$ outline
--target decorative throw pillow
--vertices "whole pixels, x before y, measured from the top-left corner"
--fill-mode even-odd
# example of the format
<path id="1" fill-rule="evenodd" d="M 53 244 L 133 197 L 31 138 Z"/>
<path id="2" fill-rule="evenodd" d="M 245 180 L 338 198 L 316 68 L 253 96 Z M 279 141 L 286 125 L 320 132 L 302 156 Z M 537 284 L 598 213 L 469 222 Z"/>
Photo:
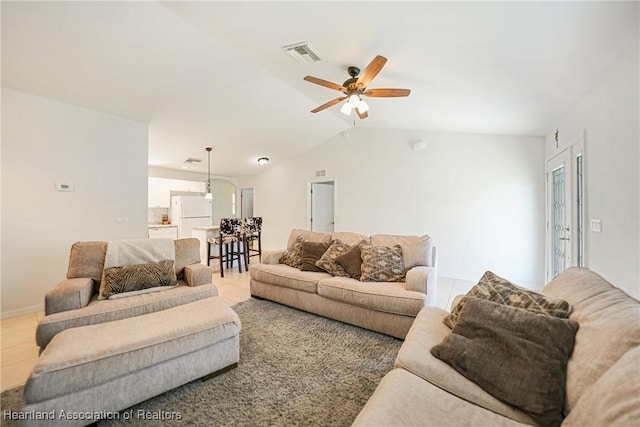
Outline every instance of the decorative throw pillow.
<path id="1" fill-rule="evenodd" d="M 177 285 L 177 280 L 174 268 L 174 260 L 163 260 L 163 261 L 125 266 L 111 267 L 105 269 L 105 284 L 102 295 L 105 298 L 128 292 L 138 291 L 161 287 L 171 287 Z"/>
<path id="2" fill-rule="evenodd" d="M 472 297 L 465 297 L 465 302 L 453 330 L 442 342 L 431 349 L 433 356 L 447 363 L 464 376 L 498 399 L 520 409 L 541 425 L 548 426 L 558 426 L 562 423 L 566 383 L 566 366 L 573 350 L 578 323 L 572 320 L 537 314 L 527 310 Z"/>
<path id="3" fill-rule="evenodd" d="M 325 271 L 315 265 L 316 263 L 322 256 L 327 250 L 330 246 L 330 243 L 326 243 L 308 242 L 304 241 L 302 245 L 302 264 L 300 268 L 301 271 L 313 271 L 320 272 Z"/>
<path id="4" fill-rule="evenodd" d="M 280 258 L 278 263 L 288 265 L 292 267 L 300 269 L 302 265 L 302 245 L 304 241 L 304 237 L 298 236 L 291 246 Z"/>
<path id="5" fill-rule="evenodd" d="M 546 296 L 517 286 L 507 280 L 496 275 L 490 271 L 486 271 L 480 280 L 466 295 L 491 301 L 502 304 L 525 309 L 534 313 L 538 313 L 560 318 L 567 318 L 571 312 L 572 308 L 570 302 L 560 299 L 554 299 Z M 453 307 L 451 313 L 442 320 L 448 327 L 453 328 L 461 311 L 463 302 L 460 303 Z"/>
<path id="6" fill-rule="evenodd" d="M 360 281 L 379 282 L 391 282 L 404 281 L 405 277 L 405 270 L 401 247 L 397 245 L 390 247 L 367 244 L 361 244 L 360 247 L 362 260 Z"/>
<path id="7" fill-rule="evenodd" d="M 349 275 L 341 265 L 336 262 L 337 257 L 347 252 L 350 248 L 350 246 L 343 243 L 339 240 L 335 240 L 322 256 L 316 263 L 316 266 L 334 276 L 349 277 Z"/>
<path id="8" fill-rule="evenodd" d="M 359 280 L 361 276 L 361 268 L 362 262 L 360 244 L 366 244 L 366 240 L 362 240 L 361 242 L 351 247 L 348 251 L 341 255 L 336 258 L 336 262 L 345 270 L 350 277 Z"/>

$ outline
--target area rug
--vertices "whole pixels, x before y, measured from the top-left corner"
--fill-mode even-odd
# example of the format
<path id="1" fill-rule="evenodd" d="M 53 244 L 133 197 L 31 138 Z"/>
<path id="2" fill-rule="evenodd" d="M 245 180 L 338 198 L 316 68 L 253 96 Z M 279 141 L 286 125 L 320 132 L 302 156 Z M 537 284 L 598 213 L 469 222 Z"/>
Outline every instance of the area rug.
<path id="1" fill-rule="evenodd" d="M 240 360 L 237 368 L 206 381 L 198 380 L 148 400 L 124 411 L 131 415 L 129 420 L 106 420 L 98 423 L 100 427 L 125 425 L 202 426 L 350 426 L 384 375 L 390 371 L 402 341 L 391 337 L 328 319 L 265 300 L 251 299 L 231 307 L 238 313 L 242 323 L 240 338 Z M 1 393 L 2 411 L 23 409 L 22 386 Z M 2 419 L 2 426 L 18 425 L 19 421 Z"/>

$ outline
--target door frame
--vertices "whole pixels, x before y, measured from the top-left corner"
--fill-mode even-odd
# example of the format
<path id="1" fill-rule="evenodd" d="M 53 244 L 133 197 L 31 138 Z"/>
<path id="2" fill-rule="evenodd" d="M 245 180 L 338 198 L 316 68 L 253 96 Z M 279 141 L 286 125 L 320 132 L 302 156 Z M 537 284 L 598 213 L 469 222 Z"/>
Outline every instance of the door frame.
<path id="1" fill-rule="evenodd" d="M 552 210 L 550 189 L 552 185 L 552 173 L 554 169 L 549 166 L 561 156 L 567 156 L 567 163 L 565 173 L 565 183 L 568 187 L 566 203 L 570 204 L 567 209 L 569 229 L 569 245 L 568 249 L 570 256 L 565 268 L 576 266 L 586 266 L 586 260 L 587 236 L 585 222 L 587 215 L 586 191 L 587 185 L 586 174 L 587 160 L 585 153 L 584 130 L 577 135 L 570 139 L 568 144 L 562 146 L 545 160 L 545 202 L 546 206 L 545 215 L 546 226 L 545 247 L 545 277 L 547 282 L 553 278 L 553 235 L 551 227 L 552 219 Z M 581 176 L 578 175 L 577 164 L 578 157 L 581 159 Z M 578 189 L 582 191 L 578 195 Z"/>
<path id="2" fill-rule="evenodd" d="M 244 211 L 244 190 L 251 190 L 252 207 L 253 213 L 252 211 L 252 216 L 256 215 L 255 214 L 255 188 L 253 187 L 241 187 L 243 188 L 239 188 L 240 204 L 240 217 L 243 218 L 247 217 L 247 216 Z"/>
<path id="3" fill-rule="evenodd" d="M 313 180 L 307 181 L 306 186 L 306 227 L 308 230 L 312 230 L 312 196 L 311 192 L 312 188 L 312 184 L 321 183 L 333 183 L 333 210 L 334 230 L 336 229 L 337 219 L 337 182 L 335 179 L 324 177 Z"/>

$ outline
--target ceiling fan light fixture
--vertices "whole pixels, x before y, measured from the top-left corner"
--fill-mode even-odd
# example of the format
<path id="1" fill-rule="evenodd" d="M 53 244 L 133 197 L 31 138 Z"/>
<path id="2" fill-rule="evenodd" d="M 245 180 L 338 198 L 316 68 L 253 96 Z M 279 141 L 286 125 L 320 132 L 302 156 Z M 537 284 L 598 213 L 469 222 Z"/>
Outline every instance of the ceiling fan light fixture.
<path id="1" fill-rule="evenodd" d="M 348 101 L 352 108 L 356 108 L 357 107 L 359 102 L 361 102 L 361 101 L 360 97 L 356 94 L 352 94 L 349 98 Z"/>
<path id="2" fill-rule="evenodd" d="M 348 115 L 350 115 L 353 107 L 352 106 L 349 102 L 345 102 L 341 108 L 340 110 L 343 114 Z"/>
<path id="3" fill-rule="evenodd" d="M 369 110 L 369 106 L 368 105 L 365 101 L 361 100 L 360 101 L 357 106 L 357 107 L 359 111 L 361 115 Z"/>
<path id="4" fill-rule="evenodd" d="M 367 111 L 371 108 L 361 99 L 361 95 L 368 97 L 405 97 L 409 95 L 411 91 L 410 89 L 387 88 L 377 89 L 367 89 L 370 83 L 379 73 L 387 61 L 385 57 L 377 55 L 367 66 L 361 73 L 359 68 L 351 65 L 347 70 L 350 77 L 342 85 L 312 76 L 305 76 L 303 80 L 340 92 L 344 95 L 323 104 L 318 107 L 310 111 L 313 113 L 317 113 L 345 101 L 340 109 L 342 113 L 349 116 L 355 108 L 359 119 L 366 119 L 368 116 Z"/>

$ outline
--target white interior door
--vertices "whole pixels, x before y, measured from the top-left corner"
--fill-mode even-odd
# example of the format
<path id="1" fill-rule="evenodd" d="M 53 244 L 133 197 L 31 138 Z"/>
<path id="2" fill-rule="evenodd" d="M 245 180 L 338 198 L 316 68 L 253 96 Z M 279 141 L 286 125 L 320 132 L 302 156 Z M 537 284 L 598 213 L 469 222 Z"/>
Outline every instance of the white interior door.
<path id="1" fill-rule="evenodd" d="M 553 279 L 572 264 L 572 244 L 571 240 L 573 227 L 572 220 L 572 166 L 570 149 L 567 149 L 547 162 L 547 180 L 548 210 L 547 217 L 548 245 L 547 280 Z"/>
<path id="2" fill-rule="evenodd" d="M 245 218 L 254 217 L 253 210 L 253 188 L 244 188 L 240 190 L 241 192 L 241 217 Z"/>
<path id="3" fill-rule="evenodd" d="M 334 182 L 323 182 L 311 183 L 311 231 L 334 232 Z"/>

